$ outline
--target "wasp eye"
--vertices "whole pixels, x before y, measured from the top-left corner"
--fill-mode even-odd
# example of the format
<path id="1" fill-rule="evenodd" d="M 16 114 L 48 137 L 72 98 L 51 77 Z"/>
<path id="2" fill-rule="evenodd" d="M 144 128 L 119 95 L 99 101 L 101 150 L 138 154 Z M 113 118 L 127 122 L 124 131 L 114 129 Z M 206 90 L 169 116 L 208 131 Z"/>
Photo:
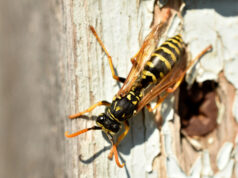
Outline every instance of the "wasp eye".
<path id="1" fill-rule="evenodd" d="M 97 123 L 103 124 L 105 120 L 105 119 L 104 115 L 99 115 L 96 120 Z"/>
<path id="2" fill-rule="evenodd" d="M 103 116 L 99 116 L 97 120 L 101 121 L 105 119 L 104 118 Z"/>

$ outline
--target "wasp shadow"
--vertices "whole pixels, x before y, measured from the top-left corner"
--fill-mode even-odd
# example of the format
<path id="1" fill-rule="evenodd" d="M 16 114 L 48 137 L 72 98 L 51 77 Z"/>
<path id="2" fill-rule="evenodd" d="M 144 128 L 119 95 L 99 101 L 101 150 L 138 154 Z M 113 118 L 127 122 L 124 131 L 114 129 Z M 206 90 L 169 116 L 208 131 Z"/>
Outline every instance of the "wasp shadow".
<path id="1" fill-rule="evenodd" d="M 130 129 L 127 135 L 121 142 L 118 147 L 118 152 L 121 162 L 126 162 L 123 158 L 120 153 L 124 154 L 125 155 L 129 155 L 131 152 L 132 148 L 136 146 L 136 145 L 140 145 L 145 143 L 157 127 L 157 125 L 155 121 L 154 120 L 155 115 L 146 111 L 142 110 L 142 111 L 138 113 L 135 117 L 131 118 L 129 122 L 130 128 Z M 91 157 L 85 159 L 84 160 L 80 154 L 79 157 L 78 156 L 79 161 L 86 164 L 90 164 L 102 154 L 111 149 L 111 144 L 110 146 L 106 146 L 92 155 Z M 131 177 L 128 169 L 126 163 L 124 168 L 128 178 Z M 104 132 L 100 132 L 105 140 L 110 144 L 110 142 L 108 138 Z M 87 116 L 82 116 L 80 118 L 87 119 L 91 118 Z M 95 120 L 97 116 L 92 116 L 91 120 Z M 123 133 L 123 128 L 122 131 Z"/>
<path id="2" fill-rule="evenodd" d="M 129 124 L 130 128 L 128 133 L 125 138 L 121 141 L 118 147 L 118 150 L 119 154 L 122 153 L 126 155 L 129 155 L 131 151 L 131 149 L 137 145 L 144 144 L 148 139 L 157 127 L 157 125 L 154 119 L 155 117 L 155 115 L 146 111 L 143 110 L 140 112 L 134 117 L 129 120 Z M 107 134 L 101 133 L 105 140 L 106 139 L 108 143 L 110 143 L 106 135 Z M 123 131 L 123 130 L 118 134 L 119 136 Z"/>
<path id="3" fill-rule="evenodd" d="M 80 156 L 79 154 L 78 160 L 79 158 L 79 161 L 85 164 L 89 164 L 93 162 L 96 159 L 102 154 L 108 150 L 112 149 L 111 148 L 111 144 L 110 146 L 105 146 L 100 150 L 94 154 L 90 157 L 86 159 L 83 159 L 81 154 Z M 127 178 L 130 178 L 131 177 L 129 173 L 129 171 L 126 164 L 125 164 L 124 168 L 127 176 Z M 120 159 L 122 162 L 126 162 L 124 158 L 123 160 L 123 158 L 120 154 L 118 155 Z M 106 136 L 103 136 L 107 139 L 105 140 L 108 140 Z M 104 132 L 103 135 L 105 135 Z"/>
<path id="4" fill-rule="evenodd" d="M 104 146 L 103 148 L 94 154 L 90 157 L 86 159 L 83 159 L 81 154 L 80 156 L 79 154 L 79 161 L 83 162 L 81 163 L 90 164 L 91 163 L 98 157 L 103 153 L 108 150 L 111 149 L 111 146 Z"/>

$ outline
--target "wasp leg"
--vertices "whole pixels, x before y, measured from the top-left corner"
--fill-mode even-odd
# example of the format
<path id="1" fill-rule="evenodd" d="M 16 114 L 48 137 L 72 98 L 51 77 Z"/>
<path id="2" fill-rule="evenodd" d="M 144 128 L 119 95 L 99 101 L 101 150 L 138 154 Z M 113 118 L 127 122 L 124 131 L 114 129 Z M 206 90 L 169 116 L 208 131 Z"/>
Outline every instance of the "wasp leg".
<path id="1" fill-rule="evenodd" d="M 73 115 L 71 115 L 70 114 L 69 119 L 73 119 L 79 117 L 88 112 L 90 112 L 94 109 L 99 106 L 103 106 L 101 105 L 108 106 L 112 104 L 106 101 L 101 101 L 99 102 L 98 102 L 87 109 L 86 110 Z"/>
<path id="2" fill-rule="evenodd" d="M 115 73 L 114 67 L 112 61 L 112 57 L 110 56 L 103 43 L 96 32 L 97 31 L 93 28 L 95 27 L 90 26 L 90 29 L 96 38 L 102 48 L 106 54 L 108 58 L 109 63 L 112 75 L 113 78 L 118 81 L 124 83 L 125 79 L 125 78 L 117 76 Z"/>
<path id="3" fill-rule="evenodd" d="M 184 74 L 182 74 L 179 78 L 175 79 L 177 80 L 173 87 L 168 88 L 163 96 L 158 98 L 156 106 L 155 106 L 152 108 L 150 104 L 147 104 L 146 106 L 149 112 L 151 112 L 160 106 L 160 105 L 166 98 L 170 93 L 172 93 L 178 88 L 182 81 L 184 77 Z"/>
<path id="4" fill-rule="evenodd" d="M 184 76 L 183 74 L 181 77 L 180 76 L 178 80 L 172 88 L 171 87 L 167 89 L 168 94 L 169 93 L 173 93 L 180 85 L 183 80 Z"/>
<path id="5" fill-rule="evenodd" d="M 119 136 L 117 141 L 114 145 L 117 147 L 119 144 L 124 138 L 128 133 L 129 129 L 129 125 L 128 121 L 125 121 L 124 123 L 125 127 L 125 131 Z M 114 150 L 113 152 L 113 148 L 112 148 L 108 156 L 108 160 L 109 158 L 111 160 L 113 156 Z"/>
<path id="6" fill-rule="evenodd" d="M 153 108 L 152 108 L 150 103 L 149 102 L 146 106 L 147 110 L 150 112 L 154 111 L 153 110 Z"/>
<path id="7" fill-rule="evenodd" d="M 125 164 L 126 163 L 121 164 L 119 161 L 118 156 L 116 145 L 113 145 L 112 148 L 112 152 L 114 153 L 115 157 L 115 161 L 118 167 L 123 168 Z M 112 155 L 113 155 L 113 154 L 112 153 Z"/>
<path id="8" fill-rule="evenodd" d="M 161 97 L 159 97 L 157 102 L 155 106 L 152 108 L 150 104 L 147 104 L 146 106 L 149 112 L 152 112 L 153 111 L 160 106 L 161 102 L 162 104 L 163 102 L 167 97 L 169 94 L 174 92 L 180 84 L 183 78 L 182 77 L 180 82 L 180 80 L 176 82 L 175 86 L 172 88 L 168 88 L 166 93 Z"/>
<path id="9" fill-rule="evenodd" d="M 182 75 L 180 79 L 179 77 L 179 79 L 172 88 L 168 88 L 165 94 L 161 97 L 160 96 L 157 102 L 156 106 L 153 107 L 153 109 L 150 105 L 148 106 L 149 105 L 146 106 L 149 112 L 151 112 L 160 106 L 160 105 L 166 98 L 169 94 L 174 92 L 178 87 L 181 83 L 183 79 L 184 75 L 183 76 Z"/>
<path id="10" fill-rule="evenodd" d="M 165 99 L 168 95 L 170 93 L 166 93 L 166 95 L 165 93 L 163 97 L 159 97 L 157 101 L 156 106 L 155 106 L 152 108 L 150 104 L 147 104 L 146 107 L 149 112 L 152 112 L 153 111 L 160 106 L 160 105 Z"/>
<path id="11" fill-rule="evenodd" d="M 134 65 L 132 66 L 136 66 L 137 64 L 137 63 L 136 59 L 141 50 L 141 49 L 130 59 L 132 64 Z"/>
<path id="12" fill-rule="evenodd" d="M 135 58 L 133 58 L 135 57 L 131 58 L 131 62 L 133 66 L 136 66 L 137 64 L 137 62 Z"/>

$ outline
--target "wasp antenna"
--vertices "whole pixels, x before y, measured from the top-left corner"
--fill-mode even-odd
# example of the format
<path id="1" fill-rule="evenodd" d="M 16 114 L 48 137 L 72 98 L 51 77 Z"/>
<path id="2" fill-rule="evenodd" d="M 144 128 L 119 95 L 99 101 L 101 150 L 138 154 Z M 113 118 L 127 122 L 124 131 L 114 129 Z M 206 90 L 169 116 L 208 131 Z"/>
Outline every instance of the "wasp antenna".
<path id="1" fill-rule="evenodd" d="M 101 127 L 96 126 L 92 126 L 94 127 L 84 129 L 79 131 L 72 134 L 68 134 L 68 131 L 65 132 L 65 136 L 69 138 L 74 137 L 75 137 L 90 130 L 101 130 Z"/>
<path id="2" fill-rule="evenodd" d="M 117 145 L 114 145 L 112 146 L 115 157 L 115 160 L 118 167 L 123 168 L 125 164 L 125 163 L 122 164 L 119 162 L 117 149 L 116 146 Z"/>

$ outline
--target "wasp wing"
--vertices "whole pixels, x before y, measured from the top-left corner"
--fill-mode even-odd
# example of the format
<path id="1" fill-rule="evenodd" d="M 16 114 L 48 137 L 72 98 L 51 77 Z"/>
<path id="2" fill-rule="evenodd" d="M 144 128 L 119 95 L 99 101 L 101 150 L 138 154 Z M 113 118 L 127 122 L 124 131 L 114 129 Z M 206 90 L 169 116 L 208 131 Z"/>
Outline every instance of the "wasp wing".
<path id="1" fill-rule="evenodd" d="M 202 56 L 213 48 L 211 44 L 201 51 L 186 67 L 187 61 L 187 53 L 186 51 L 179 61 L 167 75 L 155 86 L 151 88 L 151 90 L 147 92 L 145 96 L 143 98 L 138 105 L 137 112 L 138 112 L 144 107 L 151 101 L 156 97 L 159 96 L 159 97 L 169 88 L 174 86 L 180 79 L 184 77 L 186 73 Z"/>
<path id="2" fill-rule="evenodd" d="M 132 67 L 123 85 L 117 94 L 119 96 L 123 95 L 122 96 L 126 93 L 129 92 L 133 84 L 136 80 L 140 73 L 143 69 L 147 61 L 150 59 L 151 55 L 154 51 L 157 46 L 159 40 L 162 35 L 165 31 L 168 24 L 170 15 L 170 11 L 166 10 L 164 13 L 165 15 L 164 19 L 161 22 L 161 23 L 152 28 L 151 32 L 148 34 L 143 43 L 141 48 L 137 54 L 134 58 L 135 62 Z"/>
<path id="3" fill-rule="evenodd" d="M 157 84 L 151 88 L 149 88 L 149 92 L 148 90 L 145 95 L 142 99 L 138 105 L 137 112 L 138 112 L 150 102 L 158 96 L 159 97 L 166 92 L 167 89 L 173 87 L 180 78 L 183 78 L 186 73 L 186 58 L 184 55 L 179 61 L 167 75 Z"/>

